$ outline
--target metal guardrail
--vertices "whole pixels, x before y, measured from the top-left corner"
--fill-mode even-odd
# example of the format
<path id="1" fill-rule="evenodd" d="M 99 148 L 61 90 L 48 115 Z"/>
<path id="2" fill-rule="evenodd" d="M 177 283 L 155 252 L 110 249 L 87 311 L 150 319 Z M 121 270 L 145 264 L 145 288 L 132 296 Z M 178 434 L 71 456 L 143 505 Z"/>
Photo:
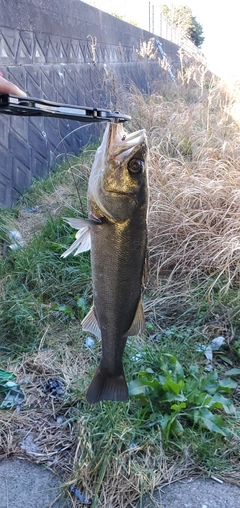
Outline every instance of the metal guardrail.
<path id="1" fill-rule="evenodd" d="M 157 36 L 174 43 L 187 51 L 192 55 L 204 56 L 203 55 L 200 49 L 184 34 L 182 30 L 172 23 L 164 16 L 160 10 L 160 6 L 155 4 L 154 2 L 149 2 L 149 30 Z"/>

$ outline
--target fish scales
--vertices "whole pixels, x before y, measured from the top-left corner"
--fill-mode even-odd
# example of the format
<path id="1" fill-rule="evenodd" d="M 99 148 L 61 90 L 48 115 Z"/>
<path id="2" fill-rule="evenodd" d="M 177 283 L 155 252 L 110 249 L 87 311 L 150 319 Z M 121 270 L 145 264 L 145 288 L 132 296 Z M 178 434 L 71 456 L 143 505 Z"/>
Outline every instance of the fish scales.
<path id="1" fill-rule="evenodd" d="M 102 339 L 102 354 L 99 366 L 87 392 L 87 399 L 91 404 L 103 400 L 127 400 L 128 391 L 124 373 L 122 360 L 127 337 L 136 334 L 144 329 L 144 320 L 141 301 L 142 280 L 144 271 L 147 243 L 148 184 L 146 160 L 148 150 L 145 130 L 127 135 L 121 124 L 112 124 L 107 126 L 102 143 L 96 154 L 88 185 L 88 210 L 89 220 L 88 227 L 91 238 L 91 258 L 93 289 L 93 307 L 82 323 L 83 330 L 89 331 Z M 81 219 L 66 219 L 75 227 L 82 224 Z M 81 242 L 81 233 L 78 232 L 79 237 Z M 81 243 L 77 251 L 81 251 Z M 86 225 L 81 229 L 86 229 Z"/>
<path id="2" fill-rule="evenodd" d="M 92 271 L 94 283 L 93 290 L 93 298 L 96 311 L 97 319 L 101 326 L 104 364 L 112 370 L 117 369 L 122 364 L 121 360 L 122 352 L 120 347 L 121 341 L 130 328 L 136 313 L 141 293 L 142 279 L 144 264 L 146 237 L 143 233 L 140 241 L 138 230 L 138 217 L 133 217 L 132 220 L 125 221 L 124 224 L 112 224 L 106 223 L 92 229 L 92 250 L 91 257 Z"/>

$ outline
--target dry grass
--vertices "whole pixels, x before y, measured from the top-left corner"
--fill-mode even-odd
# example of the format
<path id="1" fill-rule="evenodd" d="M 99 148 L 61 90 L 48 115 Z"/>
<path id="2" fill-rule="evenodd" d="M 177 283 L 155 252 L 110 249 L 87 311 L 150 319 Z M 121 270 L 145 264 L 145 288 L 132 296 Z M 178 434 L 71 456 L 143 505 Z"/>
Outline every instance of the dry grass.
<path id="1" fill-rule="evenodd" d="M 39 464 L 43 464 L 61 476 L 63 482 L 73 477 L 73 465 L 79 441 L 74 420 L 80 414 L 76 408 L 76 397 L 74 393 L 74 386 L 77 387 L 77 393 L 78 401 L 84 398 L 86 379 L 86 372 L 89 368 L 89 359 L 80 337 L 78 344 L 80 353 L 76 355 L 76 348 L 67 344 L 75 337 L 79 336 L 79 325 L 70 325 L 68 331 L 63 332 L 55 330 L 49 330 L 43 338 L 37 351 L 31 354 L 25 353 L 20 361 L 16 362 L 9 361 L 7 369 L 17 375 L 17 380 L 25 396 L 25 401 L 21 406 L 13 410 L 0 411 L 0 459 L 12 456 L 19 458 L 24 458 Z M 50 389 L 52 381 L 59 383 L 63 391 L 59 395 Z M 62 347 L 56 347 L 56 335 Z M 76 506 L 74 500 L 68 491 L 68 495 L 72 500 L 72 505 Z"/>
<path id="2" fill-rule="evenodd" d="M 149 97 L 144 97 L 135 91 L 130 100 L 131 107 L 134 112 L 133 127 L 145 127 L 148 134 L 150 149 L 149 167 L 150 179 L 149 235 L 152 284 L 160 284 L 160 279 L 167 274 L 171 283 L 177 278 L 181 285 L 183 276 L 186 281 L 199 279 L 202 275 L 215 277 L 215 282 L 224 275 L 226 292 L 232 281 L 238 280 L 239 274 L 240 226 L 240 136 L 239 123 L 232 116 L 240 99 L 240 90 L 230 90 L 218 78 L 210 76 L 205 67 L 196 65 L 180 75 L 180 84 L 177 91 L 173 86 L 166 98 L 165 91 L 153 94 Z"/>

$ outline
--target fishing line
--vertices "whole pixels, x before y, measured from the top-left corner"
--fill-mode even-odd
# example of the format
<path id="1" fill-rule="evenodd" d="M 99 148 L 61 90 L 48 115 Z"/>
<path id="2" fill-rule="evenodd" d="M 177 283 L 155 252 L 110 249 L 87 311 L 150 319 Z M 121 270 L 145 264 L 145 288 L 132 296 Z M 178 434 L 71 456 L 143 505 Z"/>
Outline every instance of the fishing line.
<path id="1" fill-rule="evenodd" d="M 77 127 L 68 133 L 62 138 L 60 133 L 60 129 L 58 125 L 58 129 L 59 137 L 61 138 L 59 142 L 55 148 L 53 152 L 53 156 L 54 160 L 50 166 L 50 173 L 49 175 L 54 189 L 57 191 L 57 190 L 51 178 L 51 174 L 53 169 L 53 164 L 56 164 L 57 158 L 64 154 L 67 161 L 69 165 L 69 169 L 71 173 L 74 183 L 78 197 L 82 216 L 85 216 L 84 208 L 79 190 L 74 172 L 72 168 L 72 164 L 70 160 L 69 155 L 67 152 L 66 146 L 64 142 L 68 137 L 81 129 L 86 128 L 93 124 L 96 125 L 95 122 L 91 122 Z M 57 155 L 56 154 L 56 153 L 61 143 L 63 148 L 64 152 Z M 71 208 L 75 211 L 76 211 L 75 207 L 71 206 L 73 205 L 68 204 L 69 208 Z M 58 193 L 59 197 L 61 196 Z M 92 137 L 90 137 L 89 142 L 91 138 Z"/>
<path id="2" fill-rule="evenodd" d="M 78 131 L 78 130 L 88 126 L 88 123 L 87 125 L 83 125 L 78 127 L 72 131 L 62 138 L 55 149 L 55 151 L 57 150 L 58 146 L 62 143 L 63 148 L 65 153 L 65 156 L 69 165 L 69 169 L 71 173 L 74 183 L 75 187 L 78 197 L 82 216 L 84 216 L 84 210 L 82 201 L 81 197 L 77 184 L 74 173 L 72 169 L 72 165 L 68 156 L 68 155 L 64 141 L 68 136 L 73 134 L 73 133 Z M 61 137 L 59 126 L 58 124 L 58 127 L 59 137 Z"/>

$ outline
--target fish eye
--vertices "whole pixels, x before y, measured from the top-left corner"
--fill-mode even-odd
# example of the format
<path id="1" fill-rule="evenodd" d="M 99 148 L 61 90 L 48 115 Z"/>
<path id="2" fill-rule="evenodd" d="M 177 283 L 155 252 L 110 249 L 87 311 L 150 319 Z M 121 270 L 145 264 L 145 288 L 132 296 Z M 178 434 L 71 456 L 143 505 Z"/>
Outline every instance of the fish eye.
<path id="1" fill-rule="evenodd" d="M 138 172 L 142 171 L 143 167 L 143 161 L 140 159 L 133 159 L 129 161 L 128 166 L 128 170 L 134 173 L 138 173 Z"/>

